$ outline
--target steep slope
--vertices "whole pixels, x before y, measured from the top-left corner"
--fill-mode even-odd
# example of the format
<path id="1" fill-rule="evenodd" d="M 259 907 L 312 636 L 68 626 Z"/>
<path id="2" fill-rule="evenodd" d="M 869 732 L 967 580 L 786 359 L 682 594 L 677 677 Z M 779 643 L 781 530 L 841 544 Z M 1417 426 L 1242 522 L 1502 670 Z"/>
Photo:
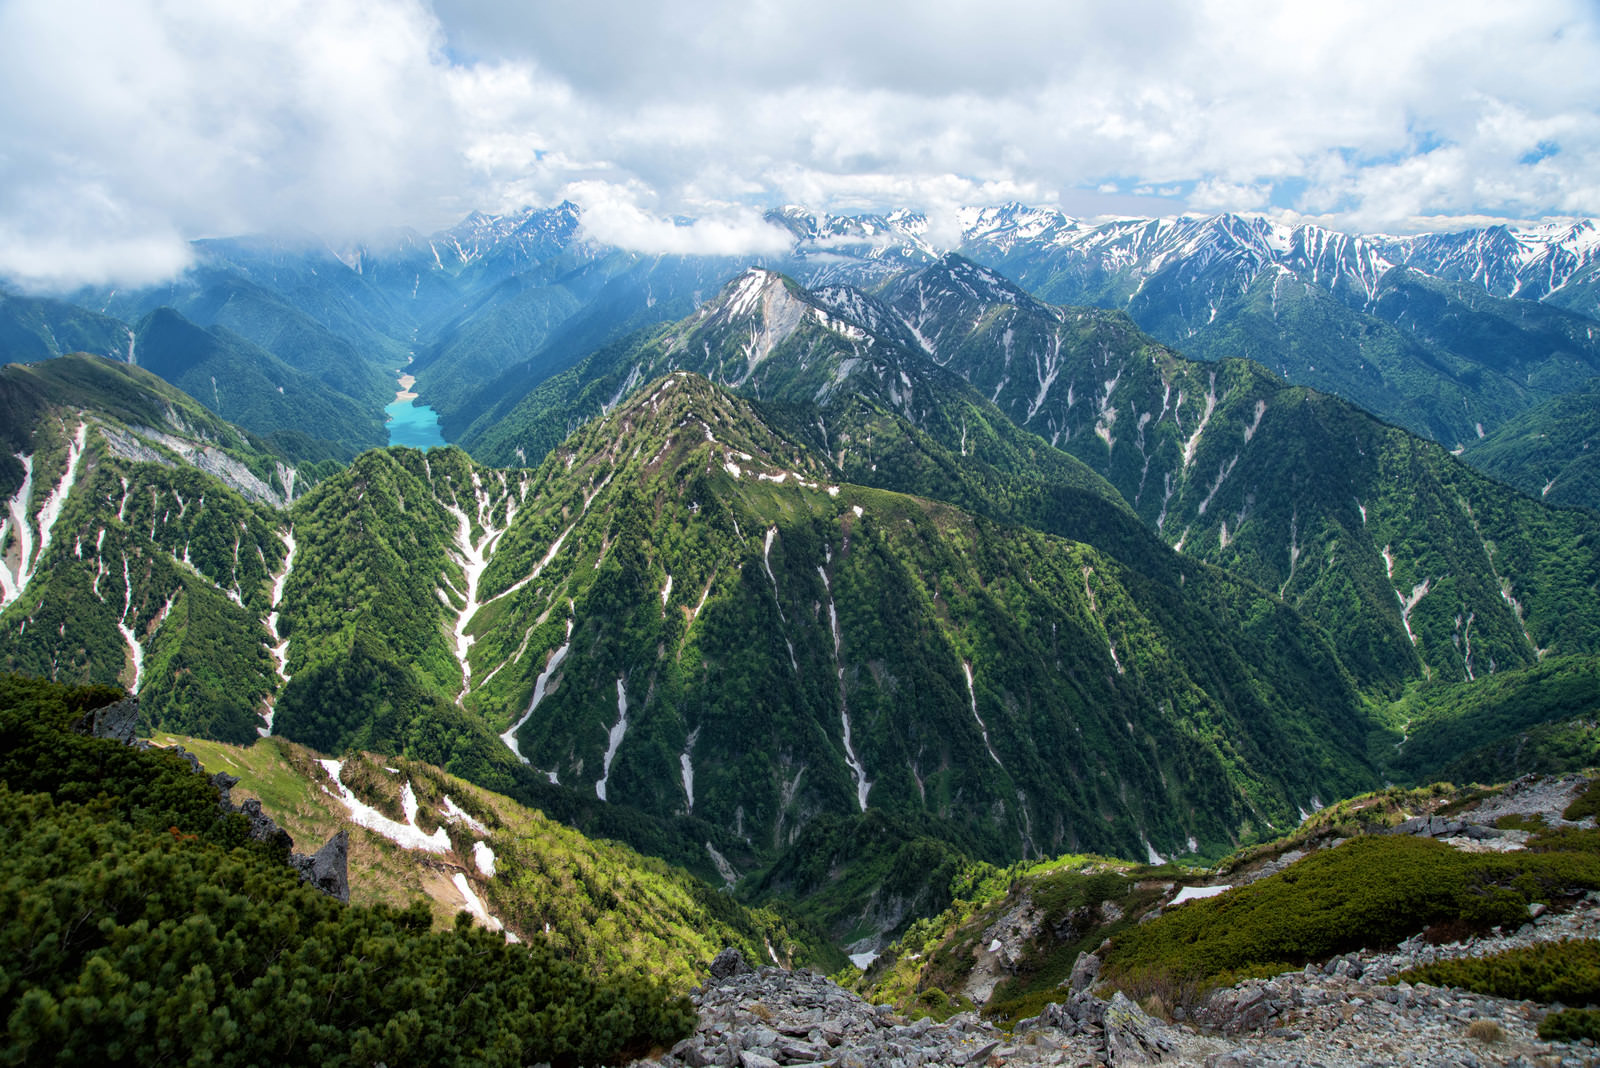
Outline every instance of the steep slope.
<path id="1" fill-rule="evenodd" d="M 1554 506 L 1579 507 L 1600 513 L 1600 379 L 1590 380 L 1569 393 L 1528 410 L 1468 447 L 1462 457 L 1475 467 Z"/>
<path id="2" fill-rule="evenodd" d="M 1153 336 L 1202 358 L 1249 357 L 1293 381 L 1337 394 L 1450 447 L 1470 442 L 1522 408 L 1566 390 L 1574 366 L 1590 377 L 1600 365 L 1593 301 L 1576 298 L 1579 281 L 1593 271 L 1591 238 L 1551 233 L 1430 235 L 1409 239 L 1358 236 L 1235 216 L 1081 223 L 1051 211 L 1012 205 L 966 212 L 961 253 L 1001 271 L 1047 302 L 1122 309 Z M 1575 292 L 1556 300 L 1544 279 L 1572 280 Z"/>
<path id="3" fill-rule="evenodd" d="M 1551 222 L 1523 228 L 1496 226 L 1450 234 L 1429 234 L 1382 240 L 1383 252 L 1391 261 L 1420 269 L 1438 278 L 1471 283 L 1494 296 L 1515 297 L 1544 302 L 1595 318 L 1600 307 L 1600 236 L 1593 219 L 1574 222 Z"/>
<path id="4" fill-rule="evenodd" d="M 81 351 L 127 359 L 133 355 L 132 333 L 125 324 L 115 319 L 60 300 L 38 297 L 28 297 L 0 292 L 0 363 L 31 362 Z"/>
<path id="5" fill-rule="evenodd" d="M 215 265 L 195 269 L 188 277 L 189 286 L 164 292 L 168 307 L 196 325 L 208 328 L 220 327 L 272 354 L 276 359 L 316 380 L 329 390 L 369 406 L 381 406 L 392 391 L 394 353 L 376 353 L 359 338 L 345 338 L 301 308 L 290 294 L 277 293 L 247 274 L 231 272 Z"/>
<path id="6" fill-rule="evenodd" d="M 1600 569 L 1594 518 L 1545 508 L 1478 475 L 1436 446 L 1373 419 L 1342 401 L 1283 383 L 1252 362 L 1190 362 L 1139 333 L 1113 313 L 1045 306 L 988 269 L 952 257 L 898 281 L 884 294 L 943 366 L 965 376 L 1015 419 L 1106 476 L 1167 543 L 1272 589 L 1331 634 L 1347 665 L 1368 683 L 1391 684 L 1420 670 L 1447 678 L 1467 678 L 1535 660 L 1546 652 L 1593 653 L 1600 638 L 1593 606 Z"/>
<path id="7" fill-rule="evenodd" d="M 413 759 L 352 751 L 336 761 L 277 737 L 246 748 L 186 737 L 161 735 L 156 744 L 178 744 L 197 755 L 208 771 L 228 773 L 240 780 L 230 791 L 234 805 L 253 797 L 300 844 L 315 844 L 346 831 L 351 904 L 406 907 L 419 897 L 430 902 L 436 929 L 450 929 L 458 912 L 469 911 L 478 925 L 506 931 L 516 941 L 540 940 L 593 975 L 661 979 L 682 990 L 704 979 L 706 966 L 722 947 L 735 944 L 750 960 L 779 958 L 787 966 L 841 967 L 843 959 L 816 938 L 769 909 L 745 907 L 686 872 L 616 843 L 591 839 L 547 815 Z"/>
<path id="8" fill-rule="evenodd" d="M 0 997 L 11 1059 L 24 1063 L 193 1063 L 222 1060 L 259 1064 L 376 1062 L 479 1065 L 623 1063 L 686 1032 L 694 1020 L 689 1002 L 655 981 L 618 975 L 600 977 L 538 938 L 513 947 L 502 935 L 463 924 L 434 932 L 426 904 L 353 906 L 325 891 L 338 877 L 307 886 L 289 861 L 288 842 L 266 821 L 230 806 L 225 785 L 169 752 L 89 735 L 118 693 L 0 674 L 0 797 L 9 816 L 0 827 L 0 882 L 8 899 L 0 937 L 16 967 Z"/>
<path id="9" fill-rule="evenodd" d="M 410 347 L 408 339 L 416 324 L 403 305 L 373 285 L 317 237 L 304 235 L 273 238 L 258 236 L 199 240 L 192 243 L 197 266 L 168 285 L 136 290 L 90 291 L 75 295 L 76 302 L 132 322 L 163 306 L 173 308 L 202 321 L 230 326 L 260 344 L 277 326 L 274 315 L 288 308 L 296 319 L 308 319 L 328 335 L 351 345 L 361 358 L 390 368 L 403 363 Z M 300 366 L 292 352 L 274 353 L 294 366 Z"/>
<path id="10" fill-rule="evenodd" d="M 429 397 L 441 409 L 447 432 L 458 437 L 474 420 L 509 397 L 520 397 L 589 354 L 622 336 L 689 314 L 746 264 L 745 259 L 647 255 L 579 247 L 502 282 L 458 319 L 438 329 L 436 342 L 424 353 L 419 378 Z"/>
<path id="11" fill-rule="evenodd" d="M 473 703 L 490 717 L 522 714 L 515 733 L 521 755 L 556 778 L 647 807 L 680 809 L 741 830 L 756 853 L 782 848 L 815 814 L 876 808 L 929 814 L 1011 854 L 1101 838 L 1121 852 L 1189 848 L 1225 830 L 1173 819 L 1179 805 L 1142 800 L 1192 789 L 1217 790 L 1193 814 L 1232 811 L 1235 828 L 1290 812 L 1313 777 L 1362 778 L 1335 740 L 1363 731 L 1351 689 L 1321 641 L 1266 595 L 1192 567 L 1193 588 L 1154 583 L 1092 548 L 968 517 L 942 504 L 831 482 L 830 463 L 765 425 L 754 409 L 696 378 L 673 374 L 581 430 L 546 461 L 498 554 L 523 561 L 515 570 L 486 570 L 481 590 L 496 607 L 473 622 Z M 1249 784 L 1285 760 L 1301 768 L 1266 790 L 1284 798 L 1275 814 Z M 546 485 L 566 486 L 554 513 Z M 1250 647 L 1223 648 L 1223 633 Z M 542 531 L 523 548 L 522 530 Z"/>
<path id="12" fill-rule="evenodd" d="M 674 373 L 614 407 L 530 472 L 484 469 L 458 451 L 374 451 L 311 490 L 287 517 L 248 504 L 194 471 L 120 459 L 117 428 L 97 418 L 65 431 L 82 451 L 42 566 L 4 617 L 4 653 L 14 665 L 134 683 L 161 723 L 237 740 L 277 698 L 272 730 L 333 752 L 355 747 L 420 754 L 480 781 L 526 785 L 536 772 L 603 807 L 684 813 L 712 861 L 745 870 L 780 853 L 812 818 L 877 809 L 919 818 L 946 840 L 1012 856 L 1081 843 L 1131 854 L 1214 848 L 1372 778 L 1359 753 L 1367 726 L 1349 682 L 1323 640 L 1267 594 L 1166 554 L 1164 568 L 1132 567 L 1093 547 L 977 518 L 946 505 L 838 481 L 836 462 L 782 433 L 755 408 L 701 379 Z M 219 722 L 190 724 L 172 688 L 215 683 Z M 208 664 L 165 653 L 202 605 L 207 607 Z M 770 382 L 833 372 L 771 364 Z"/>
<path id="13" fill-rule="evenodd" d="M 1113 551 L 1125 562 L 1160 572 L 1171 560 L 1115 491 L 1080 463 L 1013 424 L 960 377 L 933 364 L 893 311 L 850 287 L 832 286 L 809 292 L 775 272 L 751 267 L 686 320 L 610 344 L 526 395 L 511 395 L 477 422 L 462 443 L 480 457 L 498 463 L 534 463 L 581 423 L 610 409 L 641 382 L 669 370 L 686 369 L 758 399 L 782 432 L 830 458 L 845 481 L 936 498 L 994 519 L 1024 523 Z"/>
<path id="14" fill-rule="evenodd" d="M 358 451 L 387 441 L 380 416 L 382 395 L 362 401 L 335 390 L 328 382 L 292 368 L 268 352 L 222 327 L 203 329 L 170 308 L 160 308 L 142 319 L 135 330 L 143 366 L 192 395 L 225 419 L 263 435 L 279 435 L 305 459 L 348 458 Z"/>
<path id="15" fill-rule="evenodd" d="M 0 537 L 1 665 L 64 681 L 120 684 L 140 692 L 157 722 L 179 730 L 242 741 L 253 736 L 276 685 L 269 626 L 275 576 L 285 565 L 287 550 L 276 508 L 295 489 L 297 472 L 145 370 L 84 356 L 8 368 L 0 376 L 0 403 L 18 471 L 1 486 L 9 502 Z"/>

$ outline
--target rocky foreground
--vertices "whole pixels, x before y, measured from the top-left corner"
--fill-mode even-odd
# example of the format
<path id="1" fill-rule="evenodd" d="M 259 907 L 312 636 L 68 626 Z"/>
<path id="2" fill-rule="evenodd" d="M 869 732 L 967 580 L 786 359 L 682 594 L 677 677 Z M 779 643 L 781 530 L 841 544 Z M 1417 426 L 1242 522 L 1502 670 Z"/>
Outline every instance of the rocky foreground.
<path id="1" fill-rule="evenodd" d="M 1461 1066 L 1517 1065 L 1565 1068 L 1600 1064 L 1600 1052 L 1588 1045 L 1543 1042 L 1535 1033 L 1547 1007 L 1429 986 L 1386 982 L 1405 968 L 1449 957 L 1486 954 L 1538 941 L 1600 937 L 1600 894 L 1592 894 L 1563 914 L 1544 913 L 1515 933 L 1437 947 L 1414 938 L 1390 952 L 1354 954 L 1266 980 L 1251 980 L 1215 993 L 1192 1021 L 1170 1024 L 1152 1017 L 1119 992 L 1106 1001 L 1090 992 L 1092 969 L 1080 969 L 1062 1001 L 1007 1033 L 968 1012 L 939 1025 L 927 1019 L 908 1021 L 816 974 L 770 968 L 750 969 L 735 951 L 725 951 L 713 966 L 713 977 L 692 996 L 701 1016 L 697 1032 L 657 1060 L 637 1062 L 634 1068 L 832 1066 L 843 1068 L 909 1068 L 923 1065 L 984 1066 L 1165 1064 L 1233 1068 L 1394 1065 Z"/>
<path id="2" fill-rule="evenodd" d="M 1006 1032 L 968 1012 L 943 1023 L 905 1019 L 813 973 L 750 968 L 735 950 L 726 950 L 712 965 L 712 978 L 692 996 L 701 1017 L 696 1033 L 647 1066 L 765 1068 L 805 1065 L 898 1068 L 926 1065 L 985 1066 L 1165 1064 L 1233 1068 L 1394 1065 L 1455 1066 L 1523 1065 L 1562 1068 L 1600 1064 L 1600 1052 L 1590 1043 L 1551 1043 L 1537 1038 L 1537 1026 L 1552 1007 L 1394 980 L 1408 968 L 1454 957 L 1479 956 L 1545 941 L 1600 938 L 1600 891 L 1552 906 L 1534 905 L 1521 928 L 1447 945 L 1431 945 L 1419 935 L 1392 949 L 1348 954 L 1316 966 L 1215 991 L 1190 1013 L 1174 1008 L 1171 1022 L 1153 1017 L 1119 991 L 1107 999 L 1096 995 L 1099 959 L 1083 953 L 1057 1004 Z M 1461 817 L 1410 819 L 1390 832 L 1431 836 L 1470 850 L 1522 848 L 1527 832 L 1494 826 L 1506 814 L 1539 814 L 1553 826 L 1587 826 L 1559 818 L 1582 778 L 1551 780 L 1528 777 Z M 1268 867 L 1276 871 L 1294 858 L 1286 857 Z"/>

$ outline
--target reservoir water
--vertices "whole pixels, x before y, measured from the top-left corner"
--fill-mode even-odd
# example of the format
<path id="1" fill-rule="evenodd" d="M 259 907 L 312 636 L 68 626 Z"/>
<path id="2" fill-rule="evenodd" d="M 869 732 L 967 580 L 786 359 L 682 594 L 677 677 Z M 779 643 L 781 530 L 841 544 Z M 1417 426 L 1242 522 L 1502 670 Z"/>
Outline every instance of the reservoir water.
<path id="1" fill-rule="evenodd" d="M 406 374 L 400 376 L 396 400 L 385 408 L 388 421 L 389 444 L 423 449 L 446 446 L 447 442 L 442 435 L 437 414 L 430 406 L 416 404 L 417 394 L 410 390 L 415 381 L 414 376 Z"/>

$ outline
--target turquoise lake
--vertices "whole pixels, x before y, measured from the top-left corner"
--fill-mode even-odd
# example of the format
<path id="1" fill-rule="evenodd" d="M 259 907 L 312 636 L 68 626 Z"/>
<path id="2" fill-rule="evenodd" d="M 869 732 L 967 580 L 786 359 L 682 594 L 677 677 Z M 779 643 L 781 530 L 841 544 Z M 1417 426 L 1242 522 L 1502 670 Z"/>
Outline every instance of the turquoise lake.
<path id="1" fill-rule="evenodd" d="M 442 435 L 437 414 L 431 407 L 409 400 L 395 402 L 384 408 L 388 419 L 389 444 L 424 449 L 435 447 L 444 447 L 448 444 Z"/>

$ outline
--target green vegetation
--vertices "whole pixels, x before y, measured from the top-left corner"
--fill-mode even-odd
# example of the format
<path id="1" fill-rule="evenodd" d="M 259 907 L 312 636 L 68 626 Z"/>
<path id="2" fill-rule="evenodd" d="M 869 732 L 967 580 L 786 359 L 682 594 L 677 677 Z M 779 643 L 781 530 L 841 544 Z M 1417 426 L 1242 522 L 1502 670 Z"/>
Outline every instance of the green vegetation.
<path id="1" fill-rule="evenodd" d="M 1589 781 L 1564 811 L 1563 818 L 1567 820 L 1578 821 L 1588 818 L 1600 818 L 1600 777 Z"/>
<path id="2" fill-rule="evenodd" d="M 542 944 L 514 945 L 460 921 L 452 932 L 431 932 L 428 909 L 344 906 L 308 888 L 266 847 L 245 845 L 243 818 L 221 813 L 209 782 L 174 756 L 65 733 L 61 726 L 112 695 L 0 676 L 0 802 L 11 816 L 0 827 L 0 904 L 7 919 L 0 933 L 6 963 L 0 1005 L 10 1035 L 9 1060 L 16 1064 L 150 1063 L 163 1058 L 224 1064 L 401 1062 L 519 1064 L 539 1059 L 566 1066 L 629 1057 L 685 1034 L 694 1017 L 687 1003 L 640 979 L 597 982 Z"/>
<path id="3" fill-rule="evenodd" d="M 135 671 L 149 721 L 157 727 L 242 742 L 254 737 L 260 710 L 277 683 L 261 619 L 267 613 L 271 573 L 281 565 L 285 550 L 277 531 L 278 516 L 192 466 L 122 460 L 100 434 L 91 433 L 74 490 L 55 525 L 51 546 L 25 596 L 6 608 L 7 627 L 0 631 L 0 667 L 73 682 L 133 686 Z M 129 637 L 140 646 L 136 661 Z M 44 466 L 43 448 L 35 463 Z"/>
<path id="4" fill-rule="evenodd" d="M 1373 737 L 1372 758 L 1396 779 L 1420 783 L 1445 776 L 1460 781 L 1492 781 L 1532 771 L 1559 772 L 1585 767 L 1584 752 L 1568 752 L 1549 744 L 1529 746 L 1530 731 L 1560 722 L 1593 717 L 1600 712 L 1600 661 L 1592 657 L 1549 657 L 1530 667 L 1498 673 L 1472 682 L 1418 682 L 1388 707 L 1385 718 L 1393 727 Z"/>
<path id="5" fill-rule="evenodd" d="M 1482 439 L 1470 442 L 1463 458 L 1486 473 L 1554 506 L 1585 508 L 1600 512 L 1600 379 L 1593 379 L 1572 391 L 1539 404 L 1504 423 Z"/>
<path id="6" fill-rule="evenodd" d="M 976 864 L 947 842 L 950 837 L 965 838 L 955 828 L 938 828 L 945 833 L 937 837 L 873 808 L 864 814 L 848 817 L 825 815 L 810 822 L 773 866 L 761 874 L 746 893 L 758 900 L 775 897 L 794 902 L 796 911 L 843 946 L 882 933 L 895 938 L 914 920 L 939 913 L 950 905 L 958 885 L 976 870 L 989 870 L 988 864 Z"/>
<path id="7" fill-rule="evenodd" d="M 1586 309 L 1593 306 L 1593 293 L 1580 283 L 1555 294 L 1556 301 L 1491 296 L 1479 280 L 1446 280 L 1403 267 L 1379 271 L 1355 243 L 1337 239 L 1315 252 L 1316 237 L 1268 270 L 1245 268 L 1262 263 L 1250 237 L 1231 247 L 1238 235 L 1195 230 L 1185 237 L 1204 241 L 1209 255 L 1172 257 L 1164 263 L 1129 255 L 1126 243 L 1114 262 L 1073 244 L 1045 245 L 1027 240 L 990 244 L 980 239 L 962 251 L 1001 271 L 1044 301 L 1125 310 L 1142 329 L 1202 360 L 1248 356 L 1289 381 L 1338 395 L 1385 419 L 1450 446 L 1477 440 L 1479 422 L 1491 429 L 1509 416 L 1592 375 L 1600 364 Z M 1228 229 L 1249 223 L 1233 218 L 1222 224 Z M 1196 220 L 1197 229 L 1216 225 Z"/>
<path id="8" fill-rule="evenodd" d="M 347 752 L 340 780 L 365 802 L 396 819 L 404 819 L 400 790 L 409 782 L 419 803 L 418 823 L 428 834 L 443 826 L 455 844 L 444 860 L 472 877 L 491 914 L 530 939 L 539 937 L 561 959 L 573 961 L 595 977 L 633 976 L 684 989 L 703 980 L 709 962 L 722 947 L 735 944 L 752 961 L 778 958 L 791 967 L 840 968 L 845 958 L 796 919 L 772 907 L 749 907 L 678 868 L 615 842 L 593 839 L 505 796 L 484 790 L 418 760 Z M 328 777 L 312 751 L 274 736 L 244 748 L 197 739 L 162 736 L 163 744 L 180 744 L 196 754 L 207 768 L 240 777 L 233 798 L 257 797 L 278 822 L 308 849 L 343 827 L 350 831 L 349 862 L 352 903 L 405 906 L 420 895 L 431 899 L 436 930 L 448 928 L 461 904 L 460 892 L 437 872 L 438 857 L 405 851 L 379 835 L 347 824 L 346 809 L 324 789 Z M 497 875 L 480 879 L 473 850 L 477 841 L 486 843 L 496 856 Z M 488 828 L 481 833 L 446 817 L 445 797 Z"/>
<path id="9" fill-rule="evenodd" d="M 77 352 L 89 352 L 108 357 L 123 356 L 129 348 L 128 329 L 117 320 L 59 300 L 0 292 L 0 352 L 7 363 L 21 363 L 44 360 Z"/>
<path id="10" fill-rule="evenodd" d="M 1568 1008 L 1547 1016 L 1539 1023 L 1538 1036 L 1548 1041 L 1578 1042 L 1586 1039 L 1595 1042 L 1600 1042 L 1600 1009 L 1576 1009 Z"/>
<path id="11" fill-rule="evenodd" d="M 1395 978 L 1399 981 L 1456 987 L 1501 998 L 1582 1005 L 1600 1003 L 1600 941 L 1589 939 L 1539 943 L 1481 957 L 1464 957 L 1409 969 Z"/>
<path id="12" fill-rule="evenodd" d="M 1576 888 L 1600 889 L 1600 854 L 1585 848 L 1528 854 L 1465 854 L 1430 839 L 1397 836 L 1358 838 L 1336 849 L 1317 852 L 1286 871 L 1216 898 L 1194 902 L 1118 937 L 1106 957 L 1106 976 L 1116 982 L 1144 973 L 1158 973 L 1180 980 L 1216 981 L 1248 974 L 1268 974 L 1360 948 L 1390 945 L 1432 924 L 1451 923 L 1474 931 L 1523 920 L 1527 904 Z"/>
<path id="13" fill-rule="evenodd" d="M 297 451 L 307 459 L 348 459 L 361 449 L 381 445 L 388 439 L 381 419 L 382 395 L 348 396 L 311 374 L 297 369 L 224 327 L 201 328 L 170 308 L 161 308 L 145 317 L 136 328 L 140 364 L 183 390 L 225 419 L 263 435 L 284 432 L 298 435 Z"/>
<path id="14" fill-rule="evenodd" d="M 1363 689 L 1391 696 L 1417 676 L 1459 681 L 1536 663 L 1545 654 L 1589 655 L 1600 648 L 1600 620 L 1591 591 L 1600 572 L 1600 541 L 1594 516 L 1548 508 L 1470 470 L 1440 446 L 1372 417 L 1343 400 L 1286 383 L 1264 366 L 1237 356 L 1260 354 L 1251 345 L 1221 353 L 1218 362 L 1185 359 L 1139 332 L 1123 314 L 1046 306 L 993 275 L 975 281 L 971 264 L 951 256 L 890 286 L 889 301 L 937 345 L 940 362 L 993 398 L 1001 411 L 1107 479 L 1166 543 L 1276 592 L 1326 632 Z M 1421 382 L 1439 378 L 1415 359 L 1401 358 Z M 1052 366 L 1051 384 L 1014 368 Z M 1457 421 L 1461 408 L 1440 407 Z"/>
<path id="15" fill-rule="evenodd" d="M 997 985 L 982 1009 L 986 1016 L 1010 1022 L 1038 1013 L 1046 1002 L 1060 1000 L 1061 988 L 1080 952 L 1094 950 L 1107 937 L 1135 925 L 1161 895 L 1155 869 L 1087 856 L 1063 856 L 1048 861 L 997 866 L 969 861 L 955 868 L 946 892 L 950 903 L 941 913 L 916 920 L 855 985 L 872 1000 L 896 1005 L 901 1011 L 943 1018 L 975 1007 L 962 991 L 988 930 L 1004 917 L 1018 915 L 1036 930 L 1010 974 Z"/>

